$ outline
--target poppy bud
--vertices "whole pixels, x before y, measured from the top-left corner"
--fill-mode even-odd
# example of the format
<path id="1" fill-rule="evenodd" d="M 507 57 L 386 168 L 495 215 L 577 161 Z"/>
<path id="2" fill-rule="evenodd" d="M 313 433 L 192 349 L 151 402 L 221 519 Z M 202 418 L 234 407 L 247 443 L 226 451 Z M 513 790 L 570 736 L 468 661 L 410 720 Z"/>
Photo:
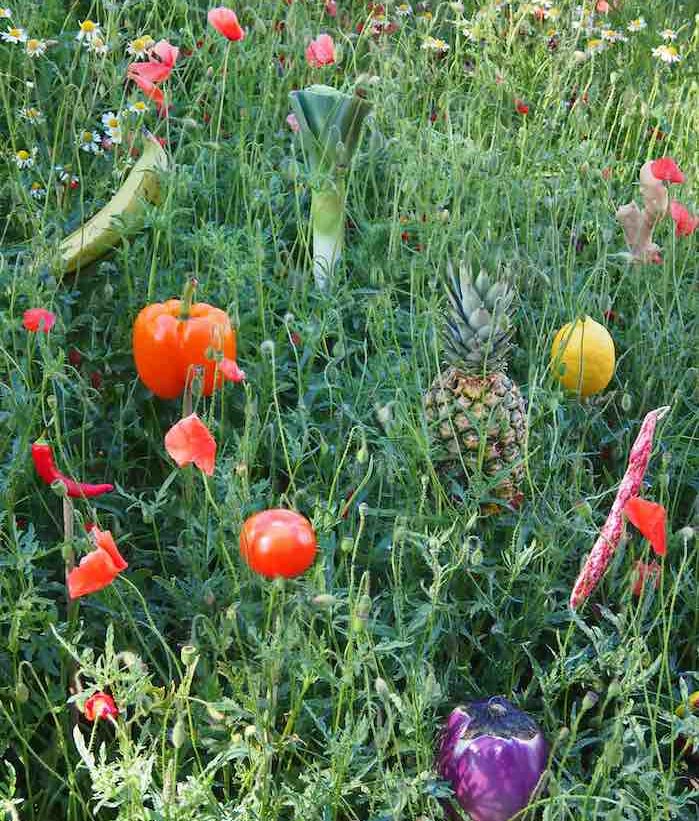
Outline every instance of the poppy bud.
<path id="1" fill-rule="evenodd" d="M 23 704 L 27 702 L 30 694 L 27 685 L 20 679 L 17 683 L 15 689 L 15 699 L 18 704 Z"/>
<path id="2" fill-rule="evenodd" d="M 624 393 L 621 400 L 621 404 L 622 410 L 626 413 L 630 412 L 632 405 L 632 397 L 629 393 Z"/>
<path id="3" fill-rule="evenodd" d="M 180 655 L 182 663 L 187 667 L 193 666 L 197 662 L 199 655 L 199 649 L 193 645 L 185 645 L 181 648 Z"/>
<path id="4" fill-rule="evenodd" d="M 378 696 L 383 700 L 389 697 L 390 693 L 389 687 L 384 679 L 380 677 L 375 678 L 374 686 L 375 690 Z"/>
<path id="5" fill-rule="evenodd" d="M 62 498 L 66 498 L 68 494 L 67 493 L 67 488 L 65 484 L 62 480 L 58 479 L 50 484 L 50 486 L 52 491 L 58 496 Z"/>
<path id="6" fill-rule="evenodd" d="M 591 709 L 598 703 L 599 699 L 599 695 L 593 691 L 588 691 L 585 695 L 582 702 L 581 708 L 583 712 L 585 712 Z"/>
<path id="7" fill-rule="evenodd" d="M 184 744 L 187 737 L 187 733 L 184 722 L 182 718 L 178 718 L 173 728 L 171 738 L 171 743 L 175 749 L 180 749 Z"/>

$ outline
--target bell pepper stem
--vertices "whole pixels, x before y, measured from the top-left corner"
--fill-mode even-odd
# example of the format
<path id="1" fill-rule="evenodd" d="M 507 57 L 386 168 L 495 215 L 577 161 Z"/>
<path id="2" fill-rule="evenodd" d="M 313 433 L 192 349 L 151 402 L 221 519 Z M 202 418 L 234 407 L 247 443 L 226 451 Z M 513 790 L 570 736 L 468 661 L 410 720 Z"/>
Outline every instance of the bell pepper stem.
<path id="1" fill-rule="evenodd" d="M 196 278 L 192 277 L 187 282 L 183 291 L 181 303 L 180 319 L 185 320 L 189 319 L 195 292 L 198 282 Z"/>
<path id="2" fill-rule="evenodd" d="M 313 236 L 313 268 L 316 285 L 321 290 L 325 290 L 332 275 L 341 257 L 344 240 L 345 214 L 344 186 L 339 182 L 334 186 L 329 186 L 312 191 L 311 213 Z"/>

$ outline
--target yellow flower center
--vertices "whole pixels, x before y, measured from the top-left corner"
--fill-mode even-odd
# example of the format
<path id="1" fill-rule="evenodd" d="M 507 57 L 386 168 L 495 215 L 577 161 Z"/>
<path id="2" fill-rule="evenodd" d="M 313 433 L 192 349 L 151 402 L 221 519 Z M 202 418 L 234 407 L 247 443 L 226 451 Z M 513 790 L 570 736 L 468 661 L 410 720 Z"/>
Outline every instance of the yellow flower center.
<path id="1" fill-rule="evenodd" d="M 107 127 L 111 129 L 115 129 L 119 127 L 119 120 L 116 118 L 110 118 L 107 123 Z"/>
<path id="2" fill-rule="evenodd" d="M 40 40 L 33 38 L 27 41 L 26 46 L 27 51 L 31 52 L 35 51 L 40 50 L 42 44 Z"/>
<path id="3" fill-rule="evenodd" d="M 27 161 L 30 157 L 30 153 L 26 150 L 23 149 L 18 151 L 16 157 L 17 155 L 18 160 L 23 161 Z"/>
<path id="4" fill-rule="evenodd" d="M 145 51 L 147 42 L 145 38 L 140 37 L 133 40 L 131 44 L 133 51 L 138 52 Z"/>
<path id="5" fill-rule="evenodd" d="M 8 31 L 8 35 L 11 37 L 16 38 L 20 38 L 22 33 L 20 29 L 18 28 L 10 28 Z"/>
<path id="6" fill-rule="evenodd" d="M 80 30 L 84 33 L 88 34 L 94 32 L 97 28 L 97 24 L 92 21 L 88 19 L 80 23 Z"/>
<path id="7" fill-rule="evenodd" d="M 82 134 L 82 139 L 84 143 L 88 143 L 93 141 L 93 133 L 89 131 L 84 131 Z"/>
<path id="8" fill-rule="evenodd" d="M 41 184 L 40 183 L 35 181 L 31 185 L 32 190 L 37 190 L 41 188 Z"/>
<path id="9" fill-rule="evenodd" d="M 137 101 L 133 106 L 134 110 L 142 111 L 146 110 L 146 106 L 144 102 L 140 101 Z"/>

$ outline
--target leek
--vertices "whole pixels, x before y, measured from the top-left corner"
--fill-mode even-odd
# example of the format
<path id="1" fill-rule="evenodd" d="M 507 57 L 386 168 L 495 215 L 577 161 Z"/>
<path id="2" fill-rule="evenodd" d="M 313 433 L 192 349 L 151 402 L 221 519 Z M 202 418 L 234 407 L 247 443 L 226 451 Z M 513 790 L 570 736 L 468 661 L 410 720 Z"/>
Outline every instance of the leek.
<path id="1" fill-rule="evenodd" d="M 315 177 L 312 192 L 311 212 L 314 278 L 318 289 L 325 289 L 333 272 L 341 257 L 344 240 L 345 208 L 346 199 L 345 176 L 359 141 L 363 123 L 371 108 L 367 101 L 358 96 L 344 93 L 325 85 L 314 85 L 303 90 L 290 93 L 291 104 L 298 122 L 303 152 L 308 168 Z"/>

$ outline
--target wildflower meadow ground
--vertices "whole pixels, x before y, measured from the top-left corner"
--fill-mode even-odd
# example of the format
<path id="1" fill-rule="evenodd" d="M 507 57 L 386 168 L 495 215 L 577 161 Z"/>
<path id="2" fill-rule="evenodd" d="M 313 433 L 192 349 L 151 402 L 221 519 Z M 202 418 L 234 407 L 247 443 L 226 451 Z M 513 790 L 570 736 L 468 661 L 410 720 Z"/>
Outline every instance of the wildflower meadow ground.
<path id="1" fill-rule="evenodd" d="M 15 821 L 293 821 L 423 821 L 457 817 L 479 821 L 690 821 L 699 813 L 699 398 L 698 237 L 699 7 L 693 2 L 605 2 L 261 0 L 215 7 L 200 0 L 17 0 L 0 10 L 0 816 Z"/>

